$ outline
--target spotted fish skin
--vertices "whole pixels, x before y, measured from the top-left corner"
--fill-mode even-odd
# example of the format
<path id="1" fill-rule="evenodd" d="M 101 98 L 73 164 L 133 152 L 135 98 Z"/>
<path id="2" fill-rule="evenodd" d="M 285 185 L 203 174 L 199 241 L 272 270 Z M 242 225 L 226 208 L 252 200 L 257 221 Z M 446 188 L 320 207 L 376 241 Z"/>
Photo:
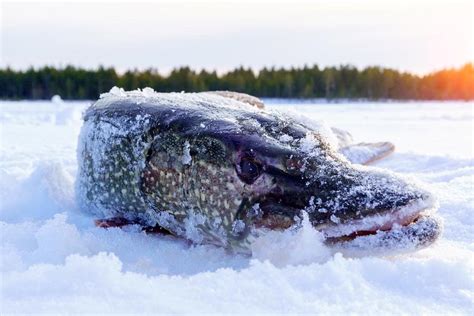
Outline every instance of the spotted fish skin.
<path id="1" fill-rule="evenodd" d="M 79 169 L 76 189 L 80 207 L 102 218 L 120 217 L 147 226 L 159 225 L 177 235 L 181 235 L 199 242 L 208 242 L 228 247 L 232 242 L 241 243 L 247 231 L 235 229 L 238 212 L 244 207 L 250 207 L 251 193 L 244 183 L 236 175 L 234 163 L 237 153 L 230 148 L 231 144 L 214 137 L 225 124 L 226 117 L 215 112 L 218 108 L 215 104 L 228 105 L 228 119 L 238 115 L 239 108 L 254 109 L 237 101 L 216 95 L 210 95 L 205 98 L 197 94 L 186 97 L 182 104 L 176 104 L 175 97 L 182 98 L 182 94 L 164 94 L 162 99 L 145 102 L 111 97 L 100 100 L 85 112 L 78 150 Z M 227 122 L 227 133 L 240 135 L 241 131 L 229 127 L 236 122 Z"/>
<path id="2" fill-rule="evenodd" d="M 79 165 L 76 186 L 77 199 L 81 208 L 101 218 L 119 217 L 146 226 L 160 226 L 175 234 L 199 243 L 210 243 L 233 249 L 246 249 L 249 235 L 253 228 L 285 229 L 292 225 L 303 209 L 307 211 L 315 228 L 331 227 L 376 214 L 385 214 L 404 206 L 427 198 L 427 193 L 396 177 L 354 167 L 335 150 L 320 132 L 305 124 L 276 112 L 257 108 L 224 96 L 208 93 L 157 93 L 147 95 L 136 91 L 119 94 L 109 94 L 100 99 L 85 112 L 78 148 Z"/>

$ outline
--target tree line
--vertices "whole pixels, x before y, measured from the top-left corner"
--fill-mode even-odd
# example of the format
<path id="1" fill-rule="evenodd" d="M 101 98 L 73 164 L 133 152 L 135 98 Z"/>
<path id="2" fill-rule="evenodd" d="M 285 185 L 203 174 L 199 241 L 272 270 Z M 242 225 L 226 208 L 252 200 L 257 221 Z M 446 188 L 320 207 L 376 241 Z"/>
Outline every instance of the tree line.
<path id="1" fill-rule="evenodd" d="M 348 65 L 321 68 L 317 66 L 285 69 L 286 68 L 264 68 L 257 73 L 249 68 L 240 67 L 219 75 L 216 71 L 196 71 L 188 67 L 175 68 L 169 75 L 162 75 L 155 68 L 142 71 L 131 70 L 121 74 L 114 69 L 101 67 L 91 70 L 69 66 L 62 68 L 46 67 L 24 70 L 0 69 L 0 99 L 49 99 L 54 95 L 59 95 L 64 99 L 97 99 L 100 93 L 109 91 L 112 86 L 122 87 L 126 90 L 149 87 L 161 92 L 181 91 L 192 92 L 215 90 L 229 90 L 247 93 L 259 97 L 282 98 L 320 98 L 333 99 L 342 98 L 436 100 L 474 100 L 474 64 L 467 64 L 457 69 L 446 69 L 421 76 L 382 67 L 368 67 L 360 70 L 355 67 Z"/>

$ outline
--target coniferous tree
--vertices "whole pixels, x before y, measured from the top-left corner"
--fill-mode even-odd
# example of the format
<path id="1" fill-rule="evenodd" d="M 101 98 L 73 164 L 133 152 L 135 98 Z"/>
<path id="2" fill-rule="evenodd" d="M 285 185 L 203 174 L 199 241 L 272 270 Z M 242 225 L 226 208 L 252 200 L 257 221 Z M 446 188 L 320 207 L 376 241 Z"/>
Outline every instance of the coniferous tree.
<path id="1" fill-rule="evenodd" d="M 379 99 L 474 100 L 474 68 L 472 64 L 467 64 L 459 69 L 446 69 L 423 76 L 419 76 L 386 68 L 376 67 L 368 67 L 360 70 L 350 65 L 320 69 L 317 65 L 311 67 L 305 66 L 301 68 L 264 68 L 257 73 L 248 68 L 240 67 L 220 75 L 213 71 L 202 70 L 198 72 L 187 67 L 176 68 L 167 76 L 162 76 L 156 69 L 152 68 L 141 71 L 134 69 L 119 75 L 113 68 L 100 67 L 96 70 L 89 70 L 68 66 L 64 68 L 43 67 L 38 69 L 30 68 L 24 71 L 16 71 L 9 68 L 0 69 L 0 99 L 48 99 L 57 93 L 65 99 L 95 99 L 101 94 L 116 85 L 128 90 L 149 87 L 161 92 L 180 91 L 194 92 L 213 90 L 230 90 L 247 93 L 260 97 L 299 98 L 356 98 Z"/>

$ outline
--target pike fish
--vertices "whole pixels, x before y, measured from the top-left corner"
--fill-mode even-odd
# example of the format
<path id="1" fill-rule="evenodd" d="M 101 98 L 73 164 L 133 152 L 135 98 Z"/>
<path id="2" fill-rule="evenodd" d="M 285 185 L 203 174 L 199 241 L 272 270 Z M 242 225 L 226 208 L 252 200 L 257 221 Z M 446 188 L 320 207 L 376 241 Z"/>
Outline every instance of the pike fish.
<path id="1" fill-rule="evenodd" d="M 77 199 L 81 209 L 95 215 L 99 226 L 105 227 L 138 224 L 148 231 L 166 232 L 199 243 L 219 245 L 233 251 L 248 253 L 252 239 L 266 231 L 291 229 L 299 225 L 304 212 L 314 228 L 322 233 L 328 246 L 338 249 L 348 249 L 363 252 L 372 251 L 418 249 L 432 244 L 440 234 L 441 226 L 439 219 L 432 214 L 437 204 L 433 195 L 418 185 L 390 172 L 349 162 L 352 147 L 355 151 L 356 162 L 369 162 L 394 150 L 390 143 L 364 144 L 351 145 L 345 132 L 338 129 L 324 129 L 288 114 L 265 108 L 257 98 L 232 92 L 178 93 L 157 93 L 149 89 L 126 92 L 115 87 L 86 110 L 77 152 L 79 165 L 76 186 Z M 359 154 L 367 149 L 375 149 L 365 158 Z"/>

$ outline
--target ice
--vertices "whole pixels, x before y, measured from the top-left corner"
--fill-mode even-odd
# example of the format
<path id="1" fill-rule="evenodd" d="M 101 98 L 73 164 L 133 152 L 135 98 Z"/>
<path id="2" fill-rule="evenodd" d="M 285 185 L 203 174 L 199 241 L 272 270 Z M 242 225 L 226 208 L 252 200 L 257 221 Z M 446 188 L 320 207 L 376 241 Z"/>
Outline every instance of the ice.
<path id="1" fill-rule="evenodd" d="M 285 107 L 283 113 L 284 116 L 293 118 L 295 120 L 302 123 L 321 134 L 327 143 L 331 145 L 334 148 L 338 148 L 340 143 L 336 134 L 328 124 L 327 121 L 325 121 L 316 116 L 310 117 L 299 111 L 294 108 L 289 107 Z M 311 135 L 307 135 L 306 139 L 310 142 L 312 138 Z M 281 107 L 279 106 L 274 108 L 274 110 L 281 111 Z M 285 138 L 285 135 L 281 135 Z"/>
<path id="2" fill-rule="evenodd" d="M 107 93 L 102 93 L 100 96 L 100 98 L 105 98 L 111 96 L 124 97 L 128 96 L 127 95 L 124 89 L 115 86 L 111 88 L 111 90 Z M 148 89 L 146 93 L 147 95 L 148 93 Z"/>
<path id="3" fill-rule="evenodd" d="M 319 147 L 319 142 L 317 138 L 312 134 L 307 134 L 305 138 L 303 138 L 300 142 L 300 150 L 305 153 L 307 153 L 311 155 L 315 155 L 317 150 L 318 145 Z"/>
<path id="4" fill-rule="evenodd" d="M 219 91 L 187 94 L 184 91 L 171 93 L 162 93 L 154 91 L 152 88 L 147 87 L 143 89 L 139 89 L 130 91 L 126 91 L 122 88 L 114 86 L 108 92 L 100 94 L 100 99 L 111 102 L 121 100 L 133 99 L 135 102 L 140 103 L 146 100 L 159 100 L 168 104 L 175 104 L 181 106 L 184 101 L 191 108 L 194 106 L 200 106 L 201 101 L 213 101 L 223 107 L 229 107 L 233 108 L 240 107 L 245 108 L 246 111 L 259 111 L 257 106 L 251 105 L 255 102 L 262 102 L 258 99 L 244 94 L 236 96 L 233 92 L 230 97 L 226 92 L 220 93 Z"/>
<path id="5" fill-rule="evenodd" d="M 191 163 L 192 159 L 190 153 L 190 145 L 188 141 L 185 141 L 183 151 L 182 163 L 186 165 L 188 165 Z"/>
<path id="6" fill-rule="evenodd" d="M 293 141 L 293 139 L 290 135 L 284 134 L 281 136 L 280 136 L 279 140 L 286 143 Z"/>
<path id="7" fill-rule="evenodd" d="M 144 95 L 144 96 L 148 97 L 152 97 L 155 93 L 154 89 L 150 88 L 151 87 L 147 87 L 142 90 L 142 91 Z"/>
<path id="8" fill-rule="evenodd" d="M 280 102 L 269 106 L 283 112 L 289 110 L 351 132 L 355 142 L 392 141 L 397 147 L 396 153 L 378 162 L 377 166 L 423 181 L 439 200 L 438 215 L 444 219 L 444 231 L 440 240 L 432 246 L 419 252 L 388 257 L 368 255 L 360 258 L 331 251 L 321 241 L 321 235 L 304 221 L 297 229 L 264 235 L 253 244 L 254 257 L 230 254 L 220 247 L 191 245 L 182 239 L 166 236 L 144 234 L 138 227 L 102 229 L 94 226 L 94 216 L 80 212 L 74 199 L 77 139 L 82 122 L 80 115 L 90 102 L 61 102 L 0 102 L 0 246 L 1 252 L 0 313 L 90 313 L 230 313 L 393 314 L 472 314 L 474 291 L 472 268 L 474 264 L 474 191 L 474 166 L 472 128 L 474 104 L 460 102 L 392 103 L 284 104 Z"/>

